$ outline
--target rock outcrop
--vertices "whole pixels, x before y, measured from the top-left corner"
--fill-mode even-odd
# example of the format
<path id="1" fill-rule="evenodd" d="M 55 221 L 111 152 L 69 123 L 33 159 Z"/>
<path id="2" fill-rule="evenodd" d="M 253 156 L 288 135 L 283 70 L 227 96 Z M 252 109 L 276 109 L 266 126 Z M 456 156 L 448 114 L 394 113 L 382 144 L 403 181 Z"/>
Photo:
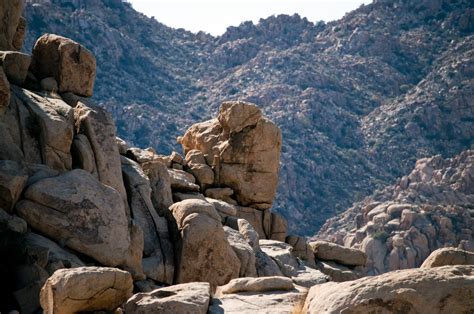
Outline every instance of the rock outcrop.
<path id="1" fill-rule="evenodd" d="M 392 272 L 374 277 L 368 277 L 344 283 L 328 283 L 311 287 L 305 302 L 305 310 L 309 313 L 336 313 L 344 311 L 357 312 L 385 312 L 390 313 L 395 312 L 412 313 L 439 313 L 443 312 L 454 313 L 471 312 L 474 308 L 474 302 L 471 296 L 474 292 L 474 266 L 447 266 L 438 268 L 422 269 L 412 269 Z"/>
<path id="2" fill-rule="evenodd" d="M 467 251 L 455 248 L 442 248 L 432 252 L 428 258 L 424 261 L 420 268 L 429 268 L 445 266 L 450 265 L 474 265 L 474 253 Z"/>
<path id="3" fill-rule="evenodd" d="M 369 274 L 378 274 L 392 270 L 419 267 L 432 252 L 441 247 L 452 246 L 471 251 L 474 247 L 470 204 L 474 203 L 474 183 L 473 179 L 474 163 L 474 151 L 468 150 L 450 159 L 444 159 L 440 156 L 418 160 L 414 169 L 410 174 L 399 179 L 396 184 L 387 187 L 353 206 L 344 213 L 328 221 L 316 237 L 364 251 L 367 256 L 367 270 Z"/>

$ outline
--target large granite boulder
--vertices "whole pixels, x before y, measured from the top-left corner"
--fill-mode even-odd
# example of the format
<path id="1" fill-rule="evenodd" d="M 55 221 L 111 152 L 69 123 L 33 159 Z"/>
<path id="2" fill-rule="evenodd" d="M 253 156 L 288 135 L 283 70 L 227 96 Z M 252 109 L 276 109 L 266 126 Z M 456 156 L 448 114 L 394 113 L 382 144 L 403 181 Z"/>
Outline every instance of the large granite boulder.
<path id="1" fill-rule="evenodd" d="M 237 231 L 229 227 L 223 226 L 226 236 L 226 238 L 229 243 L 239 259 L 241 265 L 239 275 L 241 277 L 257 277 L 255 254 L 253 249 L 244 237 Z"/>
<path id="2" fill-rule="evenodd" d="M 93 93 L 94 84 L 96 73 L 96 61 L 94 55 L 86 48 L 71 39 L 51 34 L 43 34 L 37 41 L 33 49 L 32 70 L 37 79 L 41 80 L 52 76 L 58 84 L 58 92 L 62 93 L 71 92 L 78 95 L 90 97 Z"/>
<path id="3" fill-rule="evenodd" d="M 124 206 L 121 198 L 117 191 L 100 183 L 90 174 L 84 170 L 76 169 L 58 176 L 41 180 L 28 187 L 24 193 L 24 199 L 17 204 L 17 212 L 34 229 L 62 243 L 66 246 L 90 257 L 105 265 L 114 267 L 119 265 L 131 270 L 138 277 L 141 273 L 141 254 L 144 245 L 135 241 L 136 235 L 133 227 L 129 232 L 129 226 Z M 136 256 L 135 251 L 139 251 L 140 256 Z"/>
<path id="4" fill-rule="evenodd" d="M 24 21 L 21 17 L 24 5 L 24 0 L 10 0 L 6 1 L 0 1 L 0 50 L 20 50 L 22 47 L 23 38 L 21 33 L 22 27 L 24 32 Z"/>
<path id="5" fill-rule="evenodd" d="M 245 206 L 254 206 L 260 208 L 269 208 L 273 201 L 276 191 L 278 180 L 280 151 L 282 139 L 280 129 L 272 122 L 262 117 L 261 110 L 253 104 L 242 102 L 224 102 L 221 107 L 218 118 L 194 125 L 179 140 L 186 154 L 193 150 L 199 150 L 206 158 L 206 163 L 214 168 L 214 183 L 219 186 L 227 186 L 234 190 L 236 199 L 239 204 Z"/>
<path id="6" fill-rule="evenodd" d="M 324 241 L 315 241 L 310 243 L 311 248 L 312 248 L 317 259 L 329 261 L 334 261 L 338 263 L 343 265 L 356 266 L 365 266 L 367 259 L 367 255 L 363 251 L 351 248 L 341 246 L 337 244 Z"/>
<path id="7" fill-rule="evenodd" d="M 27 182 L 28 174 L 25 168 L 20 164 L 14 161 L 8 160 L 0 160 L 0 207 L 10 212 L 12 211 L 22 192 Z"/>
<path id="8" fill-rule="evenodd" d="M 305 310 L 309 313 L 338 313 L 350 310 L 351 313 L 466 313 L 474 311 L 474 300 L 472 296 L 474 292 L 474 266 L 445 266 L 436 268 L 422 269 L 413 269 L 396 271 L 373 277 L 365 277 L 357 280 L 340 283 L 332 282 L 314 286 L 310 290 L 305 303 Z"/>
<path id="9" fill-rule="evenodd" d="M 28 71 L 31 61 L 31 57 L 26 54 L 14 51 L 0 51 L 0 63 L 8 79 L 12 84 L 19 85 L 23 85 L 27 76 Z"/>
<path id="10" fill-rule="evenodd" d="M 115 268 L 97 267 L 80 267 L 69 269 L 61 269 L 55 272 L 46 282 L 41 290 L 40 299 L 41 305 L 45 313 L 64 313 L 64 314 L 99 310 L 110 311 L 114 310 L 127 300 L 132 295 L 133 287 L 133 283 L 131 275 L 127 272 Z"/>
<path id="11" fill-rule="evenodd" d="M 208 282 L 195 282 L 189 283 L 175 285 L 168 287 L 157 289 L 147 293 L 139 293 L 130 298 L 125 305 L 125 312 L 128 313 L 188 313 L 203 314 L 207 313 L 209 305 L 211 293 L 211 288 Z"/>
<path id="12" fill-rule="evenodd" d="M 433 251 L 420 267 L 423 268 L 430 268 L 451 265 L 474 265 L 474 252 L 471 252 L 460 249 L 450 247 L 448 248 L 443 248 Z"/>
<path id="13" fill-rule="evenodd" d="M 221 218 L 213 206 L 209 203 L 205 201 L 196 199 L 189 199 L 174 204 L 169 208 L 176 222 L 179 233 L 179 240 L 177 244 L 177 251 L 178 263 L 175 268 L 176 274 L 175 278 L 177 283 L 183 283 L 195 281 L 201 281 L 208 282 L 215 286 L 224 284 L 233 278 L 238 277 L 241 265 L 238 258 L 227 241 L 226 236 L 221 223 Z"/>

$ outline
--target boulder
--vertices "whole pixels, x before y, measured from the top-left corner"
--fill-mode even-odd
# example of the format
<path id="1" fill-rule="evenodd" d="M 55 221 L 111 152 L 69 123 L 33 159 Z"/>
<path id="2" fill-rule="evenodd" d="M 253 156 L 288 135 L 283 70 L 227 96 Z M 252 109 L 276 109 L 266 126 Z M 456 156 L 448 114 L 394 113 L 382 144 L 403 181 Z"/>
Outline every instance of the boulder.
<path id="1" fill-rule="evenodd" d="M 285 218 L 281 215 L 277 213 L 273 213 L 272 212 L 271 217 L 270 239 L 282 242 L 285 242 L 287 235 L 288 228 L 288 224 Z"/>
<path id="2" fill-rule="evenodd" d="M 229 227 L 223 226 L 226 236 L 227 240 L 239 259 L 241 265 L 239 275 L 239 277 L 257 277 L 255 257 L 255 253 L 253 249 L 241 234 L 237 231 Z"/>
<path id="3" fill-rule="evenodd" d="M 218 288 L 218 293 L 225 294 L 229 294 L 243 292 L 257 292 L 276 291 L 281 290 L 279 291 L 291 290 L 295 288 L 295 287 L 291 279 L 284 277 L 272 276 L 274 277 L 250 278 L 238 278 L 232 280 L 227 284 Z"/>
<path id="4" fill-rule="evenodd" d="M 267 239 L 270 233 L 271 223 L 271 214 L 269 210 L 264 211 L 249 207 L 241 207 L 237 207 L 237 212 L 236 217 L 247 220 L 252 226 L 258 234 L 260 239 Z"/>
<path id="5" fill-rule="evenodd" d="M 367 259 L 366 254 L 362 251 L 355 249 L 346 247 L 325 241 L 316 241 L 310 243 L 310 247 L 311 246 L 317 259 L 333 261 L 344 265 L 357 266 L 365 266 Z"/>
<path id="6" fill-rule="evenodd" d="M 27 76 L 28 70 L 30 66 L 31 61 L 31 57 L 26 54 L 14 51 L 0 51 L 0 63 L 8 79 L 12 84 L 19 85 L 23 85 Z"/>
<path id="7" fill-rule="evenodd" d="M 160 215 L 163 215 L 173 203 L 171 185 L 171 180 L 166 166 L 162 162 L 158 161 L 153 161 L 142 164 L 143 170 L 150 180 L 150 184 L 152 191 L 151 197 L 153 205 Z"/>
<path id="8" fill-rule="evenodd" d="M 25 187 L 28 179 L 28 174 L 25 168 L 20 164 L 14 161 L 8 160 L 0 160 L 0 207 L 11 213 L 13 209 Z"/>
<path id="9" fill-rule="evenodd" d="M 232 216 L 232 217 L 236 216 L 238 210 L 236 206 L 230 204 L 220 200 L 207 197 L 206 196 L 205 200 L 212 204 L 216 209 L 222 217 Z"/>
<path id="10" fill-rule="evenodd" d="M 225 202 L 230 204 L 237 205 L 237 203 L 232 197 L 234 193 L 234 191 L 230 188 L 209 188 L 205 190 L 205 196 L 211 198 L 221 200 Z"/>
<path id="11" fill-rule="evenodd" d="M 198 184 L 202 187 L 208 186 L 214 184 L 214 173 L 211 167 L 207 166 L 203 153 L 198 150 L 190 150 L 186 155 L 186 162 L 189 168 L 190 173 L 192 173 L 196 179 Z"/>
<path id="12" fill-rule="evenodd" d="M 139 293 L 132 296 L 125 305 L 125 313 L 187 313 L 206 314 L 209 306 L 211 291 L 210 283 L 204 282 L 194 282 L 190 283 L 180 284 L 158 289 L 147 293 Z"/>
<path id="13" fill-rule="evenodd" d="M 10 102 L 11 93 L 10 92 L 10 85 L 7 77 L 2 67 L 0 67 L 0 115 L 4 113 Z"/>
<path id="14" fill-rule="evenodd" d="M 185 192 L 198 192 L 200 189 L 199 185 L 196 185 L 194 176 L 190 174 L 180 170 L 174 169 L 168 169 L 169 177 L 170 177 L 171 187 L 173 190 Z"/>
<path id="15" fill-rule="evenodd" d="M 119 192 L 125 205 L 127 203 L 127 197 L 122 176 L 120 155 L 115 141 L 116 135 L 116 128 L 111 114 L 100 108 L 89 104 L 89 106 L 79 101 L 74 108 L 74 116 L 76 133 L 85 135 L 90 143 L 95 160 L 98 177 L 100 182 L 113 188 Z"/>
<path id="16" fill-rule="evenodd" d="M 5 227 L 9 230 L 14 232 L 17 233 L 23 234 L 27 232 L 27 223 L 22 219 L 16 216 L 14 216 L 9 214 L 4 210 L 0 208 L 0 225 Z"/>
<path id="17" fill-rule="evenodd" d="M 157 281 L 169 284 L 173 283 L 174 270 L 173 255 L 173 248 L 168 231 L 168 225 L 166 218 L 159 216 L 152 203 L 150 182 L 148 178 L 141 168 L 139 164 L 121 155 L 123 175 L 127 192 L 132 215 L 135 223 L 143 230 L 144 242 L 143 257 L 143 266 L 145 274 L 150 278 Z"/>
<path id="18" fill-rule="evenodd" d="M 269 208 L 275 195 L 278 181 L 279 161 L 281 142 L 281 131 L 274 123 L 262 117 L 260 110 L 253 104 L 241 102 L 227 102 L 222 104 L 218 118 L 205 122 L 193 125 L 180 140 L 186 154 L 194 149 L 200 151 L 206 158 L 206 163 L 213 166 L 215 174 L 214 183 L 219 186 L 231 187 L 234 191 L 236 200 L 239 204 L 245 206 L 257 206 L 261 208 Z"/>
<path id="19" fill-rule="evenodd" d="M 176 221 L 179 233 L 179 243 L 177 243 L 177 256 L 178 260 L 175 279 L 176 283 L 183 283 L 195 281 L 203 281 L 208 282 L 215 286 L 224 284 L 233 278 L 238 277 L 241 265 L 239 260 L 226 239 L 225 233 L 222 226 L 220 217 L 213 206 L 207 202 L 200 200 L 190 199 L 171 205 L 170 210 Z"/>
<path id="20" fill-rule="evenodd" d="M 73 313 L 91 311 L 113 311 L 132 296 L 133 286 L 132 276 L 127 272 L 115 268 L 99 267 L 80 267 L 69 269 L 61 269 L 55 272 L 46 282 L 41 290 L 40 299 L 41 305 L 45 313 Z"/>
<path id="21" fill-rule="evenodd" d="M 96 73 L 96 61 L 94 55 L 87 49 L 73 40 L 53 34 L 45 34 L 37 40 L 34 46 L 32 54 L 32 71 L 38 80 L 41 80 L 48 77 L 53 77 L 58 83 L 58 92 L 61 93 L 71 92 L 78 95 L 90 97 L 93 93 L 94 84 Z"/>
<path id="22" fill-rule="evenodd" d="M 0 50 L 8 51 L 9 50 L 20 50 L 22 46 L 18 46 L 19 42 L 22 38 L 18 38 L 17 32 L 22 25 L 21 16 L 23 10 L 24 4 L 24 0 L 11 0 L 7 1 L 2 1 L 0 4 Z"/>
<path id="23" fill-rule="evenodd" d="M 299 258 L 304 261 L 305 264 L 312 267 L 316 267 L 314 253 L 311 247 L 307 242 L 305 237 L 299 236 L 291 235 L 286 237 L 285 242 L 289 244 L 293 247 L 292 253 L 295 257 Z"/>
<path id="24" fill-rule="evenodd" d="M 474 253 L 456 248 L 449 247 L 447 248 L 443 248 L 433 251 L 423 263 L 420 268 L 430 268 L 451 265 L 474 265 Z"/>
<path id="25" fill-rule="evenodd" d="M 362 273 L 348 268 L 348 267 L 328 261 L 316 261 L 316 268 L 324 274 L 328 276 L 330 281 L 340 282 L 353 280 L 358 279 L 362 277 Z"/>
<path id="26" fill-rule="evenodd" d="M 90 143 L 87 137 L 83 134 L 76 134 L 74 137 L 71 148 L 71 152 L 72 158 L 73 168 L 83 169 L 90 173 L 99 180 L 98 176 L 97 167 L 96 165 L 94 153 Z"/>
<path id="27" fill-rule="evenodd" d="M 113 267 L 121 265 L 130 269 L 138 276 L 141 272 L 141 253 L 144 247 L 135 247 L 134 236 L 133 232 L 129 232 L 128 222 L 124 206 L 121 198 L 117 191 L 100 183 L 90 174 L 84 170 L 76 169 L 58 176 L 41 180 L 28 187 L 24 194 L 24 199 L 17 204 L 17 211 L 20 217 L 26 220 L 31 227 L 50 237 L 79 252 L 95 259 L 102 264 Z M 141 252 L 139 258 L 133 253 L 137 250 Z"/>
<path id="28" fill-rule="evenodd" d="M 309 292 L 305 302 L 304 311 L 308 313 L 339 313 L 350 310 L 350 312 L 357 313 L 458 313 L 471 312 L 474 308 L 474 300 L 472 296 L 474 292 L 474 266 L 445 266 L 433 268 L 400 270 L 373 277 L 366 277 L 356 280 L 339 283 L 330 282 L 312 287 Z"/>

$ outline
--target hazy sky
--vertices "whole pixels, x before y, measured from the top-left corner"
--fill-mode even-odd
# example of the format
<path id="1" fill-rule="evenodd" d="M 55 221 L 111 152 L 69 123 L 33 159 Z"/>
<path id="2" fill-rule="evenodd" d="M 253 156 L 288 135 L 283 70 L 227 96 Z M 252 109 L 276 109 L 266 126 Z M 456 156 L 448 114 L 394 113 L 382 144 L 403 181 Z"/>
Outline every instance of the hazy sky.
<path id="1" fill-rule="evenodd" d="M 135 9 L 149 16 L 153 16 L 160 22 L 175 28 L 183 28 L 194 32 L 203 31 L 216 35 L 223 34 L 228 26 L 238 26 L 241 22 L 249 20 L 256 22 L 261 18 L 265 18 L 274 14 L 292 14 L 297 13 L 313 22 L 321 20 L 329 21 L 341 18 L 345 13 L 357 8 L 363 3 L 371 3 L 371 0 L 238 0 L 207 0 L 203 1 L 195 0 L 129 0 Z"/>

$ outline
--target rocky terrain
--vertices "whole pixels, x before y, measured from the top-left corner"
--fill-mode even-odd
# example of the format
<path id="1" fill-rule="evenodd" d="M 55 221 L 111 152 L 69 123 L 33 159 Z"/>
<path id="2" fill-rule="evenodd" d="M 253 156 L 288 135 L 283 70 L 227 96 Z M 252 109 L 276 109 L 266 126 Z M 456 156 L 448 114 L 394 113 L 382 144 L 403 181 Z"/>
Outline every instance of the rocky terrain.
<path id="1" fill-rule="evenodd" d="M 25 14 L 29 23 L 24 51 L 29 51 L 38 37 L 44 33 L 54 33 L 74 39 L 92 50 L 98 61 L 94 99 L 104 108 L 112 112 L 120 134 L 131 146 L 152 147 L 162 155 L 180 149 L 175 141 L 192 124 L 215 116 L 221 103 L 227 100 L 249 101 L 258 105 L 266 115 L 282 128 L 281 173 L 277 197 L 273 209 L 288 218 L 290 231 L 312 236 L 326 220 L 400 177 L 409 173 L 417 159 L 441 154 L 445 157 L 452 157 L 473 145 L 473 66 L 472 61 L 473 3 L 466 0 L 388 1 L 378 0 L 349 13 L 339 21 L 314 23 L 298 16 L 275 16 L 263 19 L 257 24 L 246 22 L 237 27 L 231 27 L 220 37 L 172 29 L 133 10 L 130 5 L 119 0 L 28 0 Z"/>
<path id="2" fill-rule="evenodd" d="M 474 257 L 472 245 L 473 150 L 467 150 L 452 159 L 437 157 L 418 160 L 414 172 L 367 200 L 362 215 L 347 214 L 329 221 L 322 231 L 339 243 L 342 237 L 344 245 L 321 240 L 310 242 L 304 236 L 288 233 L 288 222 L 283 216 L 271 210 L 277 194 L 282 142 L 282 129 L 254 104 L 242 101 L 223 101 L 215 118 L 191 125 L 178 139 L 184 153 L 159 154 L 152 148 L 144 149 L 130 145 L 116 135 L 117 128 L 111 114 L 91 100 L 96 82 L 97 60 L 92 52 L 74 40 L 54 34 L 44 34 L 37 39 L 30 54 L 20 52 L 25 34 L 22 0 L 0 1 L 0 195 L 0 313 L 244 313 L 267 312 L 274 313 L 369 312 L 473 312 Z M 373 278 L 365 275 L 410 267 L 414 269 L 394 271 Z M 346 226 L 346 218 L 356 222 L 356 230 Z M 340 231 L 330 227 L 333 221 L 339 223 Z M 70 1 L 71 7 L 81 5 L 82 1 Z M 388 261 L 375 258 L 388 254 Z"/>

